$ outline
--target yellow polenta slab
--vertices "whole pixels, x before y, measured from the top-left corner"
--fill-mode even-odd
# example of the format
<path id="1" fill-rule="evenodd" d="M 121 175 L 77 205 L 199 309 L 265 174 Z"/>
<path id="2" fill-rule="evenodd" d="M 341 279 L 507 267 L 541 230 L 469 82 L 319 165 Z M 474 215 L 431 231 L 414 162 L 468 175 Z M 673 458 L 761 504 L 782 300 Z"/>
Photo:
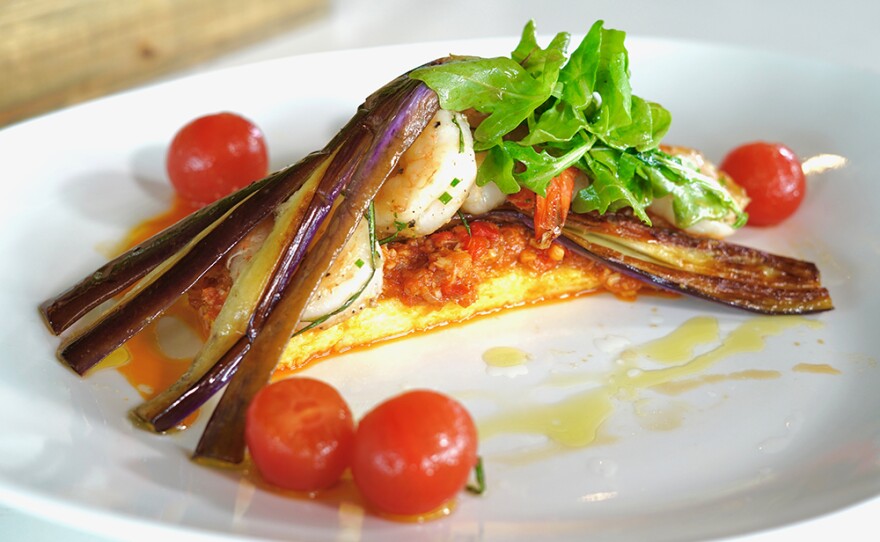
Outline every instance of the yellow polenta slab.
<path id="1" fill-rule="evenodd" d="M 374 305 L 366 308 L 350 318 L 324 329 L 312 329 L 296 336 L 288 343 L 279 366 L 280 369 L 295 369 L 303 366 L 312 360 L 416 332 L 429 330 L 443 325 L 465 321 L 476 316 L 519 305 L 584 293 L 598 289 L 602 284 L 600 277 L 585 270 L 562 266 L 540 274 L 517 268 L 512 268 L 499 276 L 485 280 L 478 286 L 478 300 L 465 308 L 452 301 L 440 307 L 422 305 L 408 306 L 395 298 L 382 298 Z"/>

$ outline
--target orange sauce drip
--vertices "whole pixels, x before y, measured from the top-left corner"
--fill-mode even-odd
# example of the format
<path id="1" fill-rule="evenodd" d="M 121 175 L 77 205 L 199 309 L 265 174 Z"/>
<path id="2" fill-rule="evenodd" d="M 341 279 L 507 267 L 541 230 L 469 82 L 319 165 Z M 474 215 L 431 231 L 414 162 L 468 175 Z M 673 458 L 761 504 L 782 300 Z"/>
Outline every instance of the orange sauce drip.
<path id="1" fill-rule="evenodd" d="M 176 358 L 166 355 L 159 346 L 155 322 L 129 340 L 124 347 L 129 352 L 129 361 L 116 369 L 139 391 L 145 399 L 149 399 L 170 386 L 182 376 L 189 366 L 192 360 L 185 358 Z M 165 316 L 174 316 L 193 329 L 200 329 L 195 313 L 188 305 L 184 299 L 176 303 L 165 312 Z"/>
<path id="2" fill-rule="evenodd" d="M 191 203 L 186 201 L 179 197 L 175 197 L 170 208 L 165 212 L 155 217 L 146 220 L 133 228 L 122 242 L 122 247 L 123 251 L 131 248 L 142 242 L 152 236 L 171 226 L 199 209 Z"/>
<path id="3" fill-rule="evenodd" d="M 187 370 L 192 360 L 185 358 L 176 358 L 166 355 L 160 347 L 157 332 L 158 319 L 134 336 L 123 347 L 127 352 L 127 361 L 115 368 L 138 392 L 145 399 L 151 399 L 177 381 Z M 128 250 L 176 223 L 198 209 L 181 198 L 175 197 L 171 207 L 167 211 L 136 226 L 128 233 L 121 245 L 122 250 Z M 205 334 L 194 310 L 190 307 L 185 298 L 181 298 L 163 314 L 174 317 L 201 334 L 205 339 Z M 190 426 L 198 416 L 197 411 L 185 419 L 181 427 Z"/>

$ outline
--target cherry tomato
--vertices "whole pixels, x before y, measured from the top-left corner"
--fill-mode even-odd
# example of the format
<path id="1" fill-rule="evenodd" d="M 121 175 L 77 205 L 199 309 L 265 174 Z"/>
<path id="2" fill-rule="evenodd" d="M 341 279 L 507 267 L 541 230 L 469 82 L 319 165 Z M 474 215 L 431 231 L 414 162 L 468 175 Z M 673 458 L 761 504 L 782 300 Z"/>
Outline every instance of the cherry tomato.
<path id="1" fill-rule="evenodd" d="M 761 142 L 754 142 L 736 148 L 727 155 L 721 164 L 720 169 L 727 173 L 738 184 L 744 188 L 751 201 L 744 210 L 749 214 L 748 224 L 759 226 L 775 225 L 786 219 L 796 211 L 804 197 L 806 189 L 806 184 L 800 160 L 791 149 L 781 144 Z"/>
<path id="2" fill-rule="evenodd" d="M 268 153 L 263 133 L 251 121 L 233 113 L 224 112 L 196 118 L 178 131 L 171 143 L 166 159 L 166 166 L 170 181 L 180 196 L 196 205 L 206 205 L 266 176 L 268 171 Z"/>
<path id="3" fill-rule="evenodd" d="M 473 421 L 464 407 L 458 401 L 439 393 L 426 390 L 418 390 L 408 392 L 385 401 L 363 417 L 357 429 L 352 467 L 354 482 L 368 502 L 380 512 L 396 515 L 421 515 L 434 511 L 453 498 L 465 486 L 477 460 L 477 432 Z"/>
<path id="4" fill-rule="evenodd" d="M 323 382 L 310 378 L 295 377 L 275 382 L 260 390 L 247 410 L 245 434 L 247 446 L 254 463 L 262 476 L 267 482 L 282 488 L 300 491 L 315 491 L 333 486 L 350 464 L 354 444 L 355 428 L 351 412 L 345 401 L 333 387 Z"/>

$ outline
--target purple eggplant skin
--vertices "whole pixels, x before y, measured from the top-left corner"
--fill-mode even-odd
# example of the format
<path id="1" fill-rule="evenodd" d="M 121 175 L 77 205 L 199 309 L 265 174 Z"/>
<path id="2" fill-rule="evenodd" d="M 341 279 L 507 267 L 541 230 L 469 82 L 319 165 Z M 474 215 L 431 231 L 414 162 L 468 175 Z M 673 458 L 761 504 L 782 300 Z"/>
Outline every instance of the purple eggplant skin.
<path id="1" fill-rule="evenodd" d="M 251 194 L 259 190 L 282 174 L 282 170 L 248 186 L 199 210 L 106 263 L 75 285 L 41 304 L 40 311 L 47 326 L 54 335 L 60 334 L 97 306 L 119 294 L 139 280 L 161 263 L 179 251 L 198 234 Z"/>
<path id="2" fill-rule="evenodd" d="M 294 252 L 308 249 L 309 256 L 293 269 L 285 282 L 280 300 L 272 309 L 228 384 L 206 427 L 193 455 L 194 460 L 215 464 L 238 464 L 243 460 L 245 446 L 244 433 L 247 408 L 256 393 L 269 381 L 286 344 L 301 319 L 302 313 L 324 274 L 340 253 L 387 177 L 394 169 L 400 157 L 412 143 L 439 108 L 437 95 L 421 83 L 404 77 L 375 95 L 377 99 L 370 115 L 365 116 L 359 129 L 368 134 L 369 146 L 363 154 L 351 179 L 341 192 L 344 196 L 335 208 L 323 234 L 319 238 L 305 237 L 300 246 L 290 246 Z M 331 207 L 338 202 L 333 199 L 317 202 L 317 206 Z M 336 179 L 329 179 L 330 188 Z"/>
<path id="3" fill-rule="evenodd" d="M 360 133 L 347 139 L 331 161 L 321 181 L 326 186 L 331 178 L 337 181 L 328 191 L 321 192 L 319 187 L 311 201 L 329 202 L 329 205 L 312 205 L 303 213 L 293 238 L 289 239 L 285 257 L 278 260 L 268 285 L 262 293 L 243 336 L 201 375 L 188 373 L 170 388 L 170 393 L 163 393 L 135 408 L 132 413 L 140 424 L 154 431 L 162 432 L 172 429 L 223 387 L 234 373 L 266 319 L 279 300 L 286 284 L 285 277 L 290 278 L 293 269 L 300 265 L 310 241 L 353 174 L 359 161 L 358 157 L 365 152 L 366 134 Z"/>
<path id="4" fill-rule="evenodd" d="M 672 227 L 649 227 L 628 213 L 612 213 L 602 217 L 590 212 L 584 215 L 574 215 L 567 223 L 565 237 L 608 264 L 658 287 L 753 312 L 770 315 L 809 314 L 832 310 L 833 304 L 829 291 L 821 285 L 819 270 L 813 263 L 783 256 L 720 240 L 694 236 Z M 578 231 L 604 235 L 613 235 L 615 239 L 645 256 L 641 258 L 612 250 L 574 233 Z M 668 263 L 669 254 L 676 260 L 675 265 Z"/>
<path id="5" fill-rule="evenodd" d="M 661 289 L 703 299 L 744 310 L 767 315 L 810 314 L 834 309 L 829 291 L 821 285 L 819 270 L 813 263 L 769 253 L 729 242 L 692 235 L 678 229 L 660 225 L 648 226 L 630 213 L 623 212 L 569 214 L 560 239 L 570 249 Z M 534 219 L 530 214 L 512 206 L 489 213 L 497 220 L 516 220 L 531 227 Z M 624 247 L 626 251 L 616 250 L 613 246 Z"/>
<path id="6" fill-rule="evenodd" d="M 198 278 L 258 223 L 254 217 L 266 217 L 288 194 L 266 190 L 283 182 L 289 190 L 291 176 L 299 183 L 332 149 L 337 148 L 348 135 L 344 129 L 321 151 L 310 155 L 299 162 L 246 187 L 191 215 L 109 262 L 61 294 L 40 304 L 40 311 L 49 329 L 56 335 L 63 332 L 100 304 L 118 294 L 145 276 L 157 266 L 175 254 L 195 237 L 232 209 L 246 200 L 251 200 L 242 211 L 238 209 L 219 226 L 224 234 L 235 233 L 225 239 L 217 234 L 210 234 L 214 238 L 207 244 L 204 238 L 194 250 L 200 257 L 188 256 L 186 262 L 179 262 L 158 279 L 159 285 L 151 285 L 149 293 L 142 292 L 130 302 L 115 307 L 90 328 L 79 330 L 66 340 L 59 350 L 59 358 L 81 376 L 107 355 L 143 328 L 173 301 L 191 287 L 192 278 Z M 359 111 L 349 124 L 354 125 L 367 111 Z M 191 269 L 181 271 L 182 263 Z M 198 259 L 198 265 L 193 265 L 193 259 Z M 243 215 L 254 213 L 252 218 Z"/>
<path id="7" fill-rule="evenodd" d="M 272 309 L 277 302 L 286 283 L 281 277 L 290 278 L 292 268 L 300 265 L 304 251 L 294 252 L 295 259 L 280 262 L 267 288 L 262 295 L 248 325 L 245 335 L 238 341 L 207 370 L 197 374 L 190 371 L 169 389 L 171 393 L 163 393 L 132 410 L 132 417 L 140 426 L 153 431 L 164 432 L 175 428 L 192 412 L 201 406 L 224 386 L 234 373 Z M 402 75 L 366 99 L 352 118 L 323 150 L 327 155 L 337 152 L 324 175 L 328 179 L 337 179 L 336 191 L 343 189 L 364 157 L 368 157 L 367 138 L 383 131 L 382 122 L 393 120 L 399 113 L 398 94 L 406 78 Z M 405 140 L 415 138 L 421 130 L 414 132 L 414 128 L 407 123 L 403 123 L 400 129 Z M 331 191 L 320 196 L 326 201 L 335 201 L 339 194 Z M 299 239 L 292 242 L 301 243 L 304 230 L 299 231 Z M 374 162 L 363 167 L 372 168 L 377 167 Z"/>
<path id="8" fill-rule="evenodd" d="M 118 304 L 92 326 L 76 334 L 63 342 L 59 350 L 59 358 L 78 374 L 83 375 L 91 368 L 158 317 L 201 278 L 213 264 L 219 261 L 260 222 L 297 189 L 323 157 L 319 152 L 305 158 L 237 206 L 225 219 L 202 238 L 178 261 L 153 282 L 124 303 Z"/>

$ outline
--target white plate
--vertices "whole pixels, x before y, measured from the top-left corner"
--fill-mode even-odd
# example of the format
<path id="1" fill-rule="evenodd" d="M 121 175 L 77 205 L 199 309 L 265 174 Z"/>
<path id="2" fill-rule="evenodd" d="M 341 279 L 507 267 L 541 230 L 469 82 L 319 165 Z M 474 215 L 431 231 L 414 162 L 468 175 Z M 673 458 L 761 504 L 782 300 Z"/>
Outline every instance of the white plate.
<path id="1" fill-rule="evenodd" d="M 741 142 L 757 139 L 784 141 L 804 157 L 828 152 L 847 158 L 847 166 L 811 178 L 808 198 L 796 217 L 776 229 L 741 231 L 736 240 L 817 262 L 838 309 L 809 319 L 820 327 L 796 325 L 771 338 L 756 352 L 728 356 L 696 375 L 717 379 L 675 396 L 647 390 L 613 400 L 613 411 L 593 445 L 543 454 L 546 436 L 506 434 L 482 440 L 490 489 L 484 497 L 462 496 L 452 517 L 423 524 L 392 523 L 363 513 L 355 506 L 291 500 L 254 488 L 234 475 L 197 466 L 186 458 L 198 435 L 196 430 L 170 437 L 156 437 L 131 427 L 124 414 L 139 400 L 137 394 L 113 371 L 81 380 L 53 359 L 57 341 L 43 328 L 35 306 L 103 263 L 102 251 L 135 223 L 166 208 L 170 195 L 163 173 L 163 149 L 177 128 L 197 114 L 233 110 L 253 118 L 267 133 L 275 167 L 323 145 L 368 93 L 404 70 L 445 53 L 504 54 L 515 44 L 511 39 L 411 46 L 300 57 L 232 69 L 122 94 L 0 131 L 2 285 L 0 411 L 0 501 L 66 525 L 114 536 L 211 538 L 220 535 L 275 539 L 352 540 L 582 538 L 622 541 L 699 539 L 743 534 L 790 524 L 874 498 L 880 491 L 880 375 L 875 363 L 880 344 L 873 319 L 880 297 L 875 275 L 880 265 L 879 228 L 874 180 L 880 82 L 877 77 L 827 65 L 745 51 L 663 41 L 629 40 L 635 92 L 665 105 L 675 116 L 669 140 L 702 148 L 714 159 Z M 695 315 L 715 319 L 724 335 L 755 316 L 692 300 L 645 297 L 631 304 L 602 295 L 514 312 L 318 364 L 308 371 L 339 386 L 357 414 L 405 387 L 430 386 L 459 396 L 483 423 L 497 406 L 516 400 L 531 409 L 593 387 L 606 389 L 623 347 L 670 334 Z M 532 355 L 521 371 L 491 371 L 480 358 L 485 349 L 500 345 L 514 346 Z M 840 374 L 799 371 L 799 364 L 827 364 Z M 657 367 L 640 357 L 641 369 Z"/>

